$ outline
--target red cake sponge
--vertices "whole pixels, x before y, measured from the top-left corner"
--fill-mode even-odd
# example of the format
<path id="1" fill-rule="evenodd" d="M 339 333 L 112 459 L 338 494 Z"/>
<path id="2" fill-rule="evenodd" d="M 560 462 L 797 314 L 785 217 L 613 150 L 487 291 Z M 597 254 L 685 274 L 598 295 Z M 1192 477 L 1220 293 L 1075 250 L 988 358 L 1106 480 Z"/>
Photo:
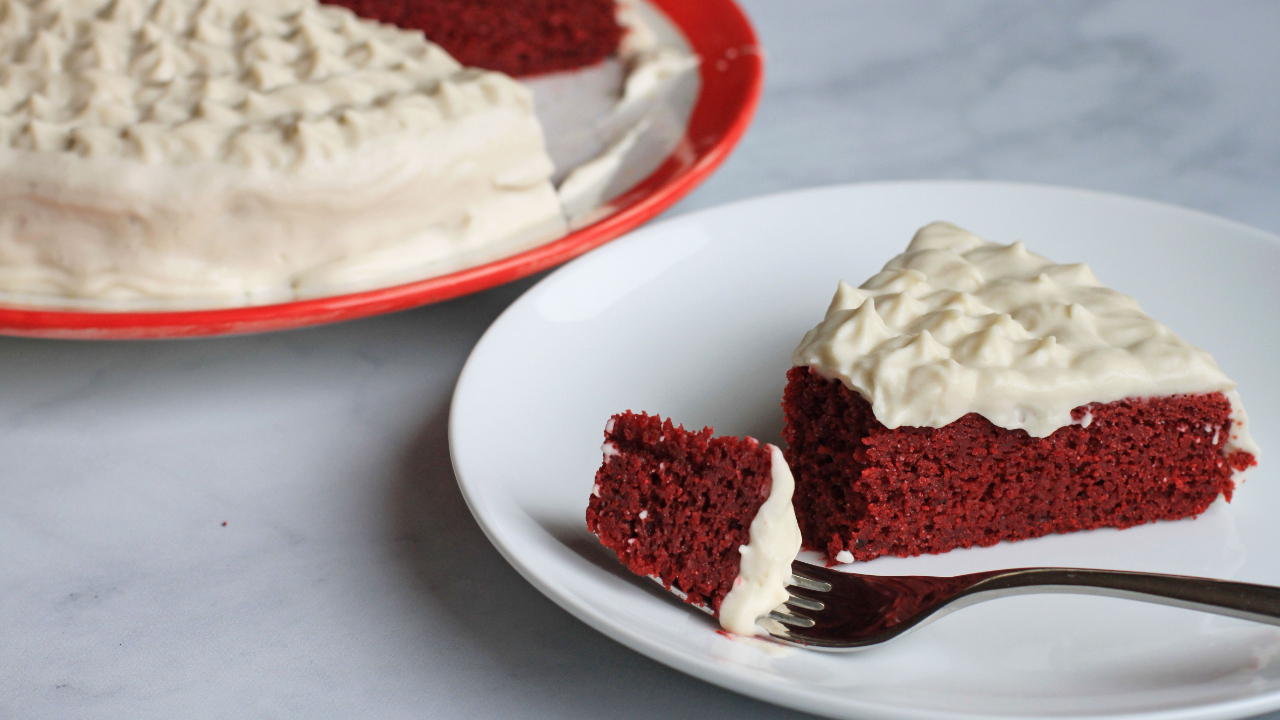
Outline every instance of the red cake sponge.
<path id="1" fill-rule="evenodd" d="M 499 71 L 515 76 L 526 76 L 585 67 L 602 61 L 616 50 L 624 31 L 617 21 L 615 0 L 321 0 L 350 9 L 360 16 L 424 32 L 427 39 L 440 45 L 463 65 Z"/>
<path id="2" fill-rule="evenodd" d="M 1250 453 L 1237 451 L 1225 459 L 1221 452 L 1231 432 L 1231 403 L 1222 393 L 1131 399 L 1076 408 L 1072 414 L 1077 423 L 1038 439 L 1024 431 L 1001 428 L 973 412 L 941 428 L 886 428 L 875 417 L 868 401 L 836 379 L 827 379 L 803 366 L 790 369 L 784 397 L 786 456 L 796 480 L 794 502 L 805 545 L 840 560 L 868 560 L 884 555 L 911 556 L 1102 527 L 1125 528 L 1145 523 L 1199 515 L 1221 494 L 1230 500 L 1234 486 L 1232 474 L 1257 463 Z"/>

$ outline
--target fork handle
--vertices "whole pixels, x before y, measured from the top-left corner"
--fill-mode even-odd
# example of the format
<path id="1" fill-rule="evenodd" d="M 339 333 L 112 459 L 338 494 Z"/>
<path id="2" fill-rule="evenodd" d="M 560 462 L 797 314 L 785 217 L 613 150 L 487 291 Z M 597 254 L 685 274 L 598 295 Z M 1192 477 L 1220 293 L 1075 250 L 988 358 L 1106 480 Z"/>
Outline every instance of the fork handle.
<path id="1" fill-rule="evenodd" d="M 1027 568 L 969 575 L 975 581 L 963 595 L 970 602 L 960 601 L 962 605 L 1005 596 L 1049 592 L 1097 595 L 1146 601 L 1280 626 L 1280 588 L 1246 583 L 1150 573 L 1068 568 Z"/>

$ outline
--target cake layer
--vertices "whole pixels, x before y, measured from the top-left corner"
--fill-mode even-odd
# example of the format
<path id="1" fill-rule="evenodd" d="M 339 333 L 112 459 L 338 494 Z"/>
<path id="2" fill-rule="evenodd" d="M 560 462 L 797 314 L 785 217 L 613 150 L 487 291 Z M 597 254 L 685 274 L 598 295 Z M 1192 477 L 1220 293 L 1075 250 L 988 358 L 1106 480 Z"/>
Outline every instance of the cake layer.
<path id="1" fill-rule="evenodd" d="M 441 45 L 464 64 L 522 76 L 581 68 L 604 60 L 616 49 L 623 32 L 616 18 L 615 0 L 324 0 L 353 10 L 362 16 L 424 32 L 430 40 Z"/>
<path id="2" fill-rule="evenodd" d="M 301 0 L 0 0 L 0 293 L 118 299 L 197 298 L 203 303 L 241 304 L 286 299 L 320 285 L 356 285 L 392 268 L 421 272 L 435 262 L 508 244 L 542 240 L 564 232 L 565 224 L 549 178 L 553 171 L 528 91 L 507 76 L 464 68 L 420 34 L 360 19 L 348 10 Z"/>
<path id="3" fill-rule="evenodd" d="M 1102 527 L 1124 528 L 1153 521 L 1183 518 L 1203 512 L 1220 494 L 1231 499 L 1234 474 L 1254 464 L 1254 456 L 1241 450 L 1224 453 L 1233 431 L 1233 406 L 1221 392 L 1092 403 L 1071 410 L 1072 423 L 1042 438 L 1000 427 L 972 412 L 940 428 L 910 427 L 890 428 L 876 418 L 872 405 L 841 382 L 800 366 L 790 369 L 784 398 L 786 454 L 797 481 L 794 503 L 806 545 L 844 563 L 887 555 L 909 556 Z"/>
<path id="4" fill-rule="evenodd" d="M 1145 314 L 1134 299 L 1102 286 L 1085 264 L 1060 265 L 1029 251 L 1020 241 L 1007 246 L 993 244 L 948 223 L 934 223 L 920 230 L 905 251 L 857 289 L 842 283 L 822 323 L 808 333 L 793 355 L 793 365 L 813 368 L 825 377 L 838 379 L 866 400 L 884 427 L 943 427 L 974 412 L 997 426 L 1043 438 L 1072 423 L 1074 410 L 1087 404 L 1182 394 L 1222 393 L 1231 401 L 1233 424 L 1223 452 L 1259 453 L 1248 433 L 1247 419 L 1232 382 L 1209 356 Z"/>
<path id="5" fill-rule="evenodd" d="M 588 527 L 631 571 L 657 580 L 689 602 L 716 614 L 725 628 L 745 635 L 755 631 L 755 620 L 786 601 L 791 565 L 800 547 L 800 536 L 791 502 L 793 481 L 780 450 L 750 438 L 713 437 L 711 428 L 692 433 L 659 417 L 627 412 L 613 417 L 606 426 L 603 464 L 597 473 L 586 515 Z"/>

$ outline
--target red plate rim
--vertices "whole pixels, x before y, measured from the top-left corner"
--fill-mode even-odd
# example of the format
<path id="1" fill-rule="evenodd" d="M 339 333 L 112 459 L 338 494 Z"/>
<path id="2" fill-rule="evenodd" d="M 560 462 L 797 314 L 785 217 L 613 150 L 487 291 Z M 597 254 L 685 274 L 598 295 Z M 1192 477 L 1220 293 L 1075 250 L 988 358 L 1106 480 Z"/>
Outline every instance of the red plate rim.
<path id="1" fill-rule="evenodd" d="M 267 305 L 203 310 L 124 312 L 34 309 L 29 307 L 0 305 L 0 335 L 69 339 L 137 339 L 190 337 L 256 333 L 345 321 L 426 305 L 497 286 L 557 265 L 599 246 L 643 224 L 676 203 L 710 175 L 723 162 L 746 131 L 759 100 L 763 81 L 763 60 L 755 33 L 745 13 L 731 0 L 650 0 L 678 26 L 701 59 L 701 86 L 684 139 L 658 169 L 609 205 L 616 210 L 601 220 L 544 245 L 476 267 L 407 284 L 350 294 Z"/>

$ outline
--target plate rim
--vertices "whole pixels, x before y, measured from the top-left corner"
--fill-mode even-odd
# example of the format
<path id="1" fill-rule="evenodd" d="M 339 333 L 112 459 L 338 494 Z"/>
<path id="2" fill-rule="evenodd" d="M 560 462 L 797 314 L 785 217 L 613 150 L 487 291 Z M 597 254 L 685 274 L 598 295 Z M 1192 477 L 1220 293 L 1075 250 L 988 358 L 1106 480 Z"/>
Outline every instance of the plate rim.
<path id="1" fill-rule="evenodd" d="M 464 386 L 474 372 L 473 362 L 502 322 L 546 284 L 555 283 L 562 273 L 571 273 L 579 260 L 564 265 L 526 290 L 494 320 L 474 346 L 459 375 L 449 406 L 448 443 L 451 464 L 459 489 L 474 519 L 501 556 L 526 580 L 552 601 L 588 626 L 632 650 L 679 671 L 712 684 L 778 706 L 835 718 L 859 717 L 868 720 L 1006 720 L 1015 716 L 926 710 L 871 702 L 832 702 L 774 678 L 749 679 L 718 664 L 682 653 L 610 619 L 606 614 L 574 600 L 571 593 L 541 575 L 524 563 L 483 511 L 481 498 L 474 495 L 460 467 L 455 415 L 465 397 Z M 766 194 L 724 203 L 666 219 L 628 235 L 624 240 L 638 242 L 646 235 L 668 231 L 666 227 L 699 222 L 704 216 L 759 202 L 799 196 L 885 188 L 908 188 L 977 187 L 1011 190 L 1039 190 L 1141 205 L 1153 209 L 1198 217 L 1280 245 L 1280 234 L 1204 211 L 1146 198 L 1071 186 L 1023 182 L 946 179 L 835 183 Z M 1230 720 L 1251 717 L 1280 709 L 1280 690 L 1249 697 L 1180 708 L 1121 713 L 1086 715 L 1091 720 Z M 1085 714 L 1047 714 L 1036 715 L 1037 720 L 1081 720 Z"/>
<path id="2" fill-rule="evenodd" d="M 495 287 L 558 265 L 620 236 L 656 217 L 701 184 L 724 162 L 745 133 L 757 109 L 763 88 L 763 56 L 757 35 L 745 12 L 732 0 L 648 0 L 667 15 L 703 59 L 700 67 L 701 85 L 683 140 L 655 171 L 607 205 L 619 208 L 600 220 L 557 239 L 519 253 L 470 268 L 401 285 L 332 296 L 253 306 L 183 310 L 111 311 L 0 304 L 0 335 L 61 339 L 111 340 L 198 337 L 257 333 L 334 323 L 418 307 Z"/>

